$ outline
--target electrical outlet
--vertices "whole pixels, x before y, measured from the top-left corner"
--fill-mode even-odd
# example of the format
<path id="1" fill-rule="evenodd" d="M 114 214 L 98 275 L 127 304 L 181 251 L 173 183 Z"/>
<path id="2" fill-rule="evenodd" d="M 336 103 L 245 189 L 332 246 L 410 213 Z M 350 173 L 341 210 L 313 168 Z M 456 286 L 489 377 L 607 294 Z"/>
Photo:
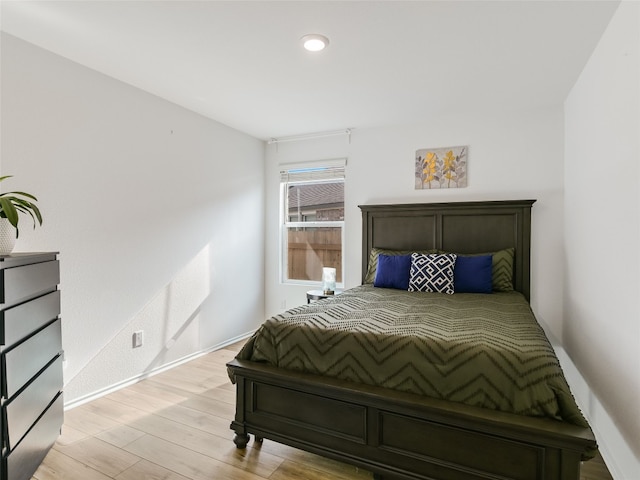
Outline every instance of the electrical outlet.
<path id="1" fill-rule="evenodd" d="M 143 344 L 143 331 L 141 330 L 133 333 L 132 343 L 132 347 L 134 348 L 141 347 Z"/>

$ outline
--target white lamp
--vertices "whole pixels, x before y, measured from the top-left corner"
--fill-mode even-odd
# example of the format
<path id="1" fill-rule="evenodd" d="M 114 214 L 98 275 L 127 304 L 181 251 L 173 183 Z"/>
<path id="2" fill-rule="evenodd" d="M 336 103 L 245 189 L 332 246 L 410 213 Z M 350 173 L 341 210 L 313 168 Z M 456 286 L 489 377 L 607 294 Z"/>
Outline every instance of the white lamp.
<path id="1" fill-rule="evenodd" d="M 325 36 L 318 34 L 309 34 L 302 37 L 301 40 L 304 48 L 309 51 L 313 52 L 317 52 L 323 50 L 329 43 L 329 39 Z"/>
<path id="2" fill-rule="evenodd" d="M 323 291 L 324 295 L 333 295 L 335 291 L 336 285 L 336 269 L 329 267 L 323 267 L 322 271 Z"/>

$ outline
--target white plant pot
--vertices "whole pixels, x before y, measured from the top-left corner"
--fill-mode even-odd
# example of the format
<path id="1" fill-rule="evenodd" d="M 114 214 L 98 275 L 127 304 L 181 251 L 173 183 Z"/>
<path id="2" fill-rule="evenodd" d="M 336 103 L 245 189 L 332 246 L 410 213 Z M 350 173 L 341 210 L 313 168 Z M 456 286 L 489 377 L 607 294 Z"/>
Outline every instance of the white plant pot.
<path id="1" fill-rule="evenodd" d="M 6 218 L 0 218 L 0 255 L 9 255 L 13 250 L 15 246 L 17 233 L 16 230 Z"/>

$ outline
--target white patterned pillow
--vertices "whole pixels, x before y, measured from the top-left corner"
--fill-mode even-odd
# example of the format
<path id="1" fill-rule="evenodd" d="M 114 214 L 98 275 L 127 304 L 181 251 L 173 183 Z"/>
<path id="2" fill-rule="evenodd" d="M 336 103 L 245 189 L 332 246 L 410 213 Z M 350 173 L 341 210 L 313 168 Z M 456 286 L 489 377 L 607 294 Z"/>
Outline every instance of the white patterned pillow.
<path id="1" fill-rule="evenodd" d="M 413 253 L 411 260 L 410 277 L 408 291 L 433 292 L 452 294 L 454 293 L 454 268 L 457 255 L 453 254 L 423 254 Z"/>

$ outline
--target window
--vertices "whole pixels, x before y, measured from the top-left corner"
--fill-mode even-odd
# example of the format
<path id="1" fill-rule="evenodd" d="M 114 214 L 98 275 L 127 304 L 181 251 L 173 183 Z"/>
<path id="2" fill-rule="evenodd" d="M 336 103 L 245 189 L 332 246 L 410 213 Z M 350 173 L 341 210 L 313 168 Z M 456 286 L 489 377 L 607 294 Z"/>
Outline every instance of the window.
<path id="1" fill-rule="evenodd" d="M 281 165 L 281 208 L 282 230 L 281 235 L 282 251 L 281 260 L 282 281 L 292 283 L 321 283 L 323 266 L 336 268 L 336 282 L 343 285 L 344 203 L 345 159 L 292 165 Z"/>

